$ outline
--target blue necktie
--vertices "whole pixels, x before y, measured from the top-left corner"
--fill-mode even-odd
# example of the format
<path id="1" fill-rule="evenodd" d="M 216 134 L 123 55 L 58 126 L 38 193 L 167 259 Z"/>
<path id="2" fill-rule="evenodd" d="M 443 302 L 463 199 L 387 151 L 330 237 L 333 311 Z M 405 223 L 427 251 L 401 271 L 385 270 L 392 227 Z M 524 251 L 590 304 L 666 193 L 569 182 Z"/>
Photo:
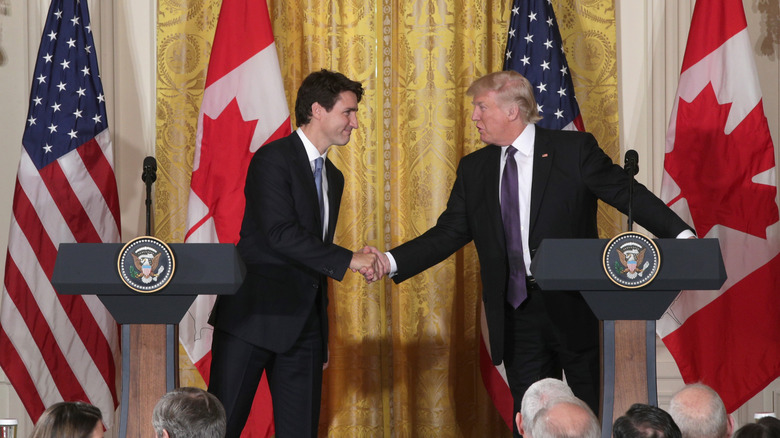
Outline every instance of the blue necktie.
<path id="1" fill-rule="evenodd" d="M 507 301 L 516 309 L 527 298 L 526 275 L 523 253 L 521 225 L 519 211 L 518 176 L 517 165 L 514 155 L 517 149 L 510 145 L 506 150 L 506 157 L 503 175 L 501 183 L 501 211 L 505 237 L 509 267 L 509 277 L 507 285 Z"/>
<path id="2" fill-rule="evenodd" d="M 320 215 L 324 229 L 324 205 L 322 185 L 322 169 L 324 160 L 321 156 L 315 160 L 314 178 L 317 191 L 318 199 L 319 203 Z"/>

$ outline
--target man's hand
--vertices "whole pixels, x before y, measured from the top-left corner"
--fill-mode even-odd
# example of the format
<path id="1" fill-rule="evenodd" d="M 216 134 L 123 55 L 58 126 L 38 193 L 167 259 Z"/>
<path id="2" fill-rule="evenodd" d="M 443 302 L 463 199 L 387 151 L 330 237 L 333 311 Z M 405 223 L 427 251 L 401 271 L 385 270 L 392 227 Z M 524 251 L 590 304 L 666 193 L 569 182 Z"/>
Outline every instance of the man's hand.
<path id="1" fill-rule="evenodd" d="M 349 267 L 354 272 L 358 272 L 363 275 L 368 283 L 372 283 L 380 278 L 382 274 L 377 274 L 377 272 L 381 271 L 381 264 L 375 253 L 365 252 L 361 250 L 361 251 L 353 253 L 353 256 Z"/>
<path id="2" fill-rule="evenodd" d="M 372 246 L 366 246 L 360 251 L 365 253 L 369 252 L 374 254 L 377 256 L 382 267 L 382 271 L 379 277 L 381 277 L 390 273 L 391 267 L 390 261 L 385 253 Z"/>
<path id="3" fill-rule="evenodd" d="M 389 272 L 390 268 L 389 261 L 385 255 L 375 247 L 366 246 L 359 251 L 354 253 L 350 267 L 353 272 L 360 272 L 365 278 L 368 283 L 376 282 Z"/>

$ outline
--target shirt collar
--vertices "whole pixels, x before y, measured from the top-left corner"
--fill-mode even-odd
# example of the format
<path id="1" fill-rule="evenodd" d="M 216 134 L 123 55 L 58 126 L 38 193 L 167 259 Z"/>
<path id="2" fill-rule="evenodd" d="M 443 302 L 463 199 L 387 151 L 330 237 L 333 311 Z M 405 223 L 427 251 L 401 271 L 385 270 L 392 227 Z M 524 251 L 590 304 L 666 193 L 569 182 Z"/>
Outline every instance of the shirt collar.
<path id="1" fill-rule="evenodd" d="M 312 162 L 321 156 L 325 161 L 327 158 L 328 149 L 324 154 L 320 155 L 318 150 L 313 144 L 306 136 L 301 128 L 297 128 L 296 132 L 301 139 L 306 151 L 308 159 L 311 163 Z"/>
<path id="2" fill-rule="evenodd" d="M 510 146 L 512 146 L 525 156 L 532 156 L 534 148 L 535 132 L 535 124 L 529 123 L 517 138 Z"/>

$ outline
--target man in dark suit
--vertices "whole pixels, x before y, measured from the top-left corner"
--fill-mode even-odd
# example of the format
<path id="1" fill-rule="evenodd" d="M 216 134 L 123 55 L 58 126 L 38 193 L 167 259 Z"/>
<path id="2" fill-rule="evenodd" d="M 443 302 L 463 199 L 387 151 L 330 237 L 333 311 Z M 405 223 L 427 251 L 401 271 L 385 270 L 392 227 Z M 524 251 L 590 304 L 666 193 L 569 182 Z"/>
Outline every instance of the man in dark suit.
<path id="1" fill-rule="evenodd" d="M 491 356 L 496 365 L 504 362 L 516 413 L 527 388 L 538 379 L 558 376 L 562 368 L 573 392 L 597 413 L 599 406 L 599 360 L 598 321 L 577 291 L 539 291 L 528 267 L 539 243 L 546 238 L 597 238 L 597 198 L 623 211 L 627 211 L 629 176 L 602 151 L 591 134 L 567 131 L 553 131 L 534 126 L 540 118 L 530 82 L 517 72 L 503 71 L 490 74 L 474 82 L 466 92 L 473 97 L 474 111 L 472 117 L 486 146 L 461 159 L 446 209 L 432 228 L 422 235 L 386 253 L 381 257 L 394 282 L 399 283 L 440 262 L 470 241 L 474 241 L 480 262 L 483 299 L 489 332 Z M 661 237 L 694 236 L 688 226 L 661 201 L 642 185 L 635 185 L 633 217 L 653 233 Z"/>
<path id="2" fill-rule="evenodd" d="M 245 425 L 258 384 L 265 370 L 272 397 L 276 437 L 316 437 L 318 427 L 323 363 L 327 363 L 327 276 L 340 281 L 348 268 L 363 273 L 370 282 L 384 273 L 376 255 L 369 253 L 355 253 L 332 243 L 345 178 L 327 157 L 329 146 L 348 144 L 352 130 L 358 127 L 356 114 L 363 91 L 362 85 L 339 73 L 323 70 L 309 75 L 298 90 L 295 112 L 298 129 L 290 135 L 261 147 L 250 161 L 245 188 L 246 204 L 238 248 L 247 268 L 246 278 L 235 295 L 218 297 L 209 322 L 214 326 L 209 390 L 223 403 L 227 416 L 227 438 L 238 437 Z"/>

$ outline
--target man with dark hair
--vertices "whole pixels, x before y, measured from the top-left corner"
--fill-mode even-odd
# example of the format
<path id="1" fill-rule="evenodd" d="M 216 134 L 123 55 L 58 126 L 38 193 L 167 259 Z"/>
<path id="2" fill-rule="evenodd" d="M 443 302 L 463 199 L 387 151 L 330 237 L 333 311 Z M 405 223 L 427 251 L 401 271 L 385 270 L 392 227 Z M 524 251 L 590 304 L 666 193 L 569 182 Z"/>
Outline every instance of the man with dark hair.
<path id="1" fill-rule="evenodd" d="M 172 390 L 161 397 L 154 408 L 152 422 L 157 438 L 221 438 L 225 436 L 225 429 L 226 421 L 225 412 L 221 403 L 215 396 L 201 389 L 192 387 L 183 387 Z"/>
<path id="2" fill-rule="evenodd" d="M 644 404 L 637 403 L 632 405 L 624 415 L 615 420 L 613 427 L 613 438 L 681 438 L 682 435 L 677 425 L 669 414 L 660 408 Z"/>
<path id="3" fill-rule="evenodd" d="M 227 416 L 227 438 L 238 437 L 246 423 L 258 384 L 265 370 L 272 397 L 276 437 L 315 437 L 318 430 L 323 364 L 327 362 L 328 321 L 327 316 L 327 277 L 340 281 L 348 269 L 361 272 L 370 283 L 385 273 L 375 254 L 351 251 L 332 243 L 344 184 L 344 176 L 326 156 L 331 145 L 347 145 L 353 129 L 358 129 L 356 112 L 363 93 L 362 85 L 339 73 L 322 70 L 305 77 L 298 93 L 295 111 L 299 128 L 290 135 L 261 147 L 250 161 L 245 186 L 246 204 L 238 248 L 247 268 L 246 278 L 235 295 L 223 295 L 217 299 L 209 322 L 214 326 L 209 392 L 215 394 L 224 405 Z"/>

